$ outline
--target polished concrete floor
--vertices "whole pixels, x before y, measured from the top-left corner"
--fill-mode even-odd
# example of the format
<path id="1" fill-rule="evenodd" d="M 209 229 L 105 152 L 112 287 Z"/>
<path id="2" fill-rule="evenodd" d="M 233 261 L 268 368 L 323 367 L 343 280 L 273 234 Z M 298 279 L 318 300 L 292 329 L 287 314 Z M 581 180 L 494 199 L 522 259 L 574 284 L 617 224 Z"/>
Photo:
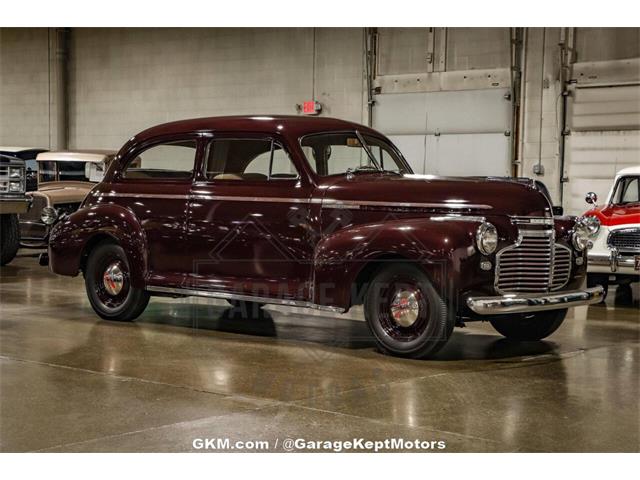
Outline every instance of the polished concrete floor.
<path id="1" fill-rule="evenodd" d="M 233 319 L 224 302 L 153 299 L 140 320 L 130 324 L 104 322 L 94 315 L 86 299 L 82 278 L 57 277 L 37 265 L 37 259 L 22 251 L 20 257 L 0 271 L 0 451 L 192 451 L 194 438 L 228 438 L 234 440 L 267 440 L 277 452 L 285 439 L 328 440 L 404 438 L 446 442 L 446 451 L 640 451 L 640 308 L 637 302 L 609 299 L 606 306 L 574 309 L 557 334 L 542 342 L 514 343 L 501 338 L 486 324 L 473 324 L 457 331 L 435 360 L 417 361 L 390 358 L 376 352 L 359 310 L 340 317 L 301 310 L 267 307 L 259 319 Z"/>

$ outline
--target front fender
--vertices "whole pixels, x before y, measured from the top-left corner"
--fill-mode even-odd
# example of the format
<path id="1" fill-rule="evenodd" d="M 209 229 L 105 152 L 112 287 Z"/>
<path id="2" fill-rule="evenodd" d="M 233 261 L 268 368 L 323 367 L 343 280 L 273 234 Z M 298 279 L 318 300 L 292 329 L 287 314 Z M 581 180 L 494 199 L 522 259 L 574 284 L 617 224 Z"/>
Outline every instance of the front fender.
<path id="1" fill-rule="evenodd" d="M 82 259 L 91 247 L 103 239 L 111 238 L 123 248 L 130 263 L 132 284 L 137 288 L 144 288 L 147 265 L 147 244 L 144 232 L 136 216 L 129 210 L 115 204 L 101 204 L 82 208 L 54 226 L 50 233 L 49 248 L 50 268 L 52 272 L 63 275 L 76 276 L 80 270 Z"/>
<path id="2" fill-rule="evenodd" d="M 434 286 L 444 297 L 453 299 L 461 283 L 460 278 L 471 258 L 478 258 L 474 236 L 480 220 L 456 221 L 422 218 L 418 219 L 402 219 L 354 226 L 346 228 L 322 238 L 317 247 L 315 257 L 314 302 L 323 305 L 339 306 L 346 309 L 351 305 L 356 279 L 373 262 L 400 261 L 414 262 L 422 268 L 429 277 Z"/>

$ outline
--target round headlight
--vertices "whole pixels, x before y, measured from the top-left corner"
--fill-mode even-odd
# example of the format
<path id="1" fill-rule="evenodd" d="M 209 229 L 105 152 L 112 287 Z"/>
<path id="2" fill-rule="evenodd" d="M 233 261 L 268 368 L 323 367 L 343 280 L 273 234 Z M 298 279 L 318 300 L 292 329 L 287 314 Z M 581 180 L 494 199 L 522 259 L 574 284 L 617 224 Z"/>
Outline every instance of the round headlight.
<path id="1" fill-rule="evenodd" d="M 572 243 L 575 249 L 579 251 L 583 251 L 588 246 L 589 242 L 589 235 L 590 235 L 588 227 L 581 221 L 577 221 L 575 225 L 574 232 L 572 238 Z"/>
<path id="2" fill-rule="evenodd" d="M 40 217 L 42 222 L 47 225 L 51 225 L 57 220 L 58 216 L 58 214 L 56 210 L 52 207 L 44 207 L 41 213 L 41 217 Z"/>
<path id="3" fill-rule="evenodd" d="M 581 219 L 581 223 L 585 226 L 588 231 L 590 236 L 595 236 L 600 229 L 601 223 L 597 217 L 593 216 L 586 216 Z"/>
<path id="4" fill-rule="evenodd" d="M 498 243 L 498 234 L 496 228 L 491 223 L 485 222 L 480 225 L 476 233 L 476 241 L 479 251 L 484 254 L 488 255 L 492 253 L 496 250 Z"/>

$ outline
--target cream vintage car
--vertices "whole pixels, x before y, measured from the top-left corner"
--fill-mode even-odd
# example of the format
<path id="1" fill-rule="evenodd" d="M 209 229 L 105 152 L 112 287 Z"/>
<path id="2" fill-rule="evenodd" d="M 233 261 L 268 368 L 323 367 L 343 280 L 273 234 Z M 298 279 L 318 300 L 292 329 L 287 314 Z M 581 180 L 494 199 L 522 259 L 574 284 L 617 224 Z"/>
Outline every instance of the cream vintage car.
<path id="1" fill-rule="evenodd" d="M 42 220 L 43 216 L 57 216 L 75 212 L 91 189 L 102 180 L 106 168 L 115 155 L 116 151 L 96 150 L 79 150 L 77 151 L 62 151 L 41 153 L 36 157 L 37 167 L 37 190 L 28 193 L 32 200 L 32 207 L 27 213 L 20 215 L 20 245 L 24 248 L 46 248 L 49 226 Z"/>

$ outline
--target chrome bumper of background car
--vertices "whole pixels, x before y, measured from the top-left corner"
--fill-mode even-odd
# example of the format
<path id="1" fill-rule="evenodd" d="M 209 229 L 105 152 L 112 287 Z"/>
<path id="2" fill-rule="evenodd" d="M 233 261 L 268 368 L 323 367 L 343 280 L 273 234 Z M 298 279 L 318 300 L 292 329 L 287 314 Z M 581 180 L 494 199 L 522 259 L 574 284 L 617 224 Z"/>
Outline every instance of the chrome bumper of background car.
<path id="1" fill-rule="evenodd" d="M 635 255 L 630 253 L 628 254 L 620 254 L 617 249 L 611 248 L 609 254 L 588 254 L 588 264 L 595 266 L 605 266 L 610 267 L 611 272 L 613 273 L 617 272 L 619 268 L 624 268 L 635 269 Z"/>
<path id="2" fill-rule="evenodd" d="M 30 204 L 29 199 L 19 198 L 9 198 L 0 198 L 0 214 L 14 214 L 12 213 L 20 214 L 25 213 L 29 210 Z"/>
<path id="3" fill-rule="evenodd" d="M 559 309 L 592 304 L 600 302 L 605 294 L 602 286 L 595 287 L 582 290 L 563 291 L 555 293 L 539 294 L 510 294 L 502 296 L 482 297 L 471 297 L 467 299 L 467 305 L 474 312 L 480 315 L 491 315 L 511 313 L 520 313 Z"/>

